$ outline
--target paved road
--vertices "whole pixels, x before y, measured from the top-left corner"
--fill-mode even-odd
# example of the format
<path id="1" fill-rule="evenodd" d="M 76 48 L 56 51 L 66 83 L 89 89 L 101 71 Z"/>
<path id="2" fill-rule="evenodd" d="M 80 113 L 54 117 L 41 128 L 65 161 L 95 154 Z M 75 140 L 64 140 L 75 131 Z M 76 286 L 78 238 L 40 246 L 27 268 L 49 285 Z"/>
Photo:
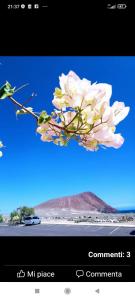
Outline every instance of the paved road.
<path id="1" fill-rule="evenodd" d="M 120 227 L 112 226 L 108 227 L 104 226 L 77 225 L 54 225 L 50 224 L 46 225 L 42 224 L 41 225 L 23 226 L 6 226 L 0 225 L 0 236 L 134 236 L 135 238 L 135 228 L 131 227 Z M 132 235 L 129 233 L 133 232 L 134 234 Z"/>

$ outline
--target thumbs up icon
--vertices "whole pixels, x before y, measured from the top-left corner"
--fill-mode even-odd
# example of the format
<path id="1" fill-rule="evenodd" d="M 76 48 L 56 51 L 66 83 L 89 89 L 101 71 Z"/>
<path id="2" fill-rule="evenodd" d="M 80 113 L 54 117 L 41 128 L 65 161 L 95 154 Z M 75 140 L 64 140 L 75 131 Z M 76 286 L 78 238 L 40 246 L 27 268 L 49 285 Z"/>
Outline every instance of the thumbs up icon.
<path id="1" fill-rule="evenodd" d="M 25 276 L 25 272 L 22 270 L 20 270 L 17 274 L 17 278 L 24 278 Z"/>

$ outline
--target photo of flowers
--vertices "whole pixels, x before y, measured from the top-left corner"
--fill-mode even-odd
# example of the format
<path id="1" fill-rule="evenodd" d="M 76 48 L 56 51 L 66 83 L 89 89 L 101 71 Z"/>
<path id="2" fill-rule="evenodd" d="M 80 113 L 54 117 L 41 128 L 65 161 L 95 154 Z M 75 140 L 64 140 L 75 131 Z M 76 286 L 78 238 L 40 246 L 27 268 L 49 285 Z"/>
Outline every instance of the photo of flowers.
<path id="1" fill-rule="evenodd" d="M 135 144 L 133 125 L 135 120 L 135 108 L 134 104 L 135 94 L 134 87 L 135 57 L 112 56 L 10 56 L 1 56 L 0 61 L 0 158 L 1 173 L 0 178 L 1 183 L 0 196 L 0 235 L 7 236 L 92 236 L 135 236 L 135 189 L 134 184 L 135 170 L 134 166 L 135 158 L 134 154 Z"/>

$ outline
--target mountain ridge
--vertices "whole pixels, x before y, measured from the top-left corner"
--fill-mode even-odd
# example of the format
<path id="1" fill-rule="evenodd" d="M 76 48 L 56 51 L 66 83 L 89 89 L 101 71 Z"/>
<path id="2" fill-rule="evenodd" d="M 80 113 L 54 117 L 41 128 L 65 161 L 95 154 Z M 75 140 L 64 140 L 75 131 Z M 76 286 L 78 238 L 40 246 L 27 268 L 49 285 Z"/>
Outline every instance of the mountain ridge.
<path id="1" fill-rule="evenodd" d="M 109 205 L 100 198 L 93 193 L 88 191 L 89 192 L 84 192 L 77 194 L 69 196 L 66 196 L 58 198 L 51 199 L 47 201 L 43 202 L 36 206 L 34 208 L 37 213 L 40 211 L 40 212 L 45 211 L 43 212 L 50 210 L 50 211 L 54 210 L 54 212 L 57 211 L 63 211 L 61 210 L 70 211 L 80 211 L 95 212 L 99 212 L 114 213 L 118 210 Z"/>

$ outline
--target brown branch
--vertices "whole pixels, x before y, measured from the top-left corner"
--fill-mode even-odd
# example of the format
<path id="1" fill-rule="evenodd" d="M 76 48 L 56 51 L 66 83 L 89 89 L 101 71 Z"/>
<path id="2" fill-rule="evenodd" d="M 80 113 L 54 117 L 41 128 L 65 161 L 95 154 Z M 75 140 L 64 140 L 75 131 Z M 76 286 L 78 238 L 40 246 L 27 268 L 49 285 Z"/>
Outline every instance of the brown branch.
<path id="1" fill-rule="evenodd" d="M 50 122 L 48 122 L 48 124 L 62 130 L 67 132 L 70 133 L 75 133 L 75 131 L 73 130 L 69 130 L 64 127 L 54 124 L 53 124 Z"/>
<path id="2" fill-rule="evenodd" d="M 69 126 L 69 124 L 73 122 L 73 121 L 76 117 L 79 114 L 77 113 L 68 125 L 64 127 L 60 126 L 56 124 L 54 124 L 50 122 L 48 122 L 48 124 L 59 129 L 64 131 L 68 133 L 85 135 L 90 132 L 93 128 L 86 133 L 82 133 L 78 131 L 80 130 L 85 130 L 85 129 L 82 128 L 82 129 L 81 128 L 82 126 L 76 130 L 69 130 L 65 127 Z M 22 104 L 20 103 L 11 96 L 8 96 L 8 97 L 14 104 L 18 106 L 22 109 L 24 109 L 27 113 L 31 115 L 38 121 L 39 117 L 33 112 L 28 109 Z M 94 127 L 94 128 L 98 126 L 103 123 L 105 123 L 107 122 L 103 122 L 99 124 Z"/>
<path id="3" fill-rule="evenodd" d="M 76 114 L 70 122 L 66 125 L 65 124 L 65 128 L 66 128 L 74 121 L 77 116 L 78 116 L 79 112 L 76 113 Z"/>
<path id="4" fill-rule="evenodd" d="M 37 122 L 38 120 L 38 116 L 33 112 L 28 109 L 22 104 L 15 100 L 12 96 L 8 96 L 8 97 L 14 104 L 18 106 L 22 109 L 23 109 L 29 114 L 31 114 L 35 119 L 36 117 Z"/>

